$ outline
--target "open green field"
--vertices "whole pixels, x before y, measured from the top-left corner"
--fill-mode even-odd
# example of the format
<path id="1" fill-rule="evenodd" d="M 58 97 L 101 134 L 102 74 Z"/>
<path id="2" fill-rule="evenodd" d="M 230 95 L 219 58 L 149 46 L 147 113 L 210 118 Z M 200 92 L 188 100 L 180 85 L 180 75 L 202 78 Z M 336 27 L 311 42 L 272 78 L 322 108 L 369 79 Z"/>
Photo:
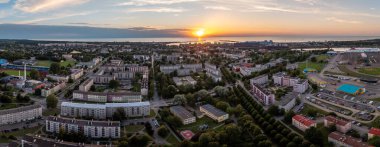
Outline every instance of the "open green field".
<path id="1" fill-rule="evenodd" d="M 313 113 L 317 113 L 321 114 L 326 115 L 329 113 L 313 106 L 308 104 L 304 104 L 304 108 L 302 109 L 300 113 L 305 115 L 308 116 L 309 116 L 309 114 Z"/>
<path id="2" fill-rule="evenodd" d="M 176 128 L 181 131 L 186 130 L 190 130 L 195 134 L 199 132 L 200 130 L 199 131 L 199 126 L 204 125 L 202 124 L 207 124 L 209 128 L 210 129 L 218 125 L 219 124 L 210 118 L 206 116 L 202 117 L 204 118 L 197 119 L 195 123 L 190 124 L 181 126 L 182 127 Z"/>
<path id="3" fill-rule="evenodd" d="M 9 74 L 7 75 L 11 75 L 18 76 L 19 75 L 19 71 L 20 71 L 20 75 L 23 76 L 24 72 L 23 70 L 15 70 L 4 69 L 0 70 L 0 72 L 3 72 Z M 30 73 L 30 71 L 26 71 L 26 74 L 29 75 Z"/>
<path id="4" fill-rule="evenodd" d="M 143 125 L 129 125 L 124 127 L 126 132 L 129 133 L 134 133 L 142 130 L 146 127 Z"/>
<path id="5" fill-rule="evenodd" d="M 352 76 L 362 78 L 376 78 L 378 77 L 367 74 L 356 72 L 352 71 L 349 69 L 344 65 L 339 65 L 338 67 L 340 71 L 341 71 L 345 73 L 347 74 L 345 75 Z"/>
<path id="6" fill-rule="evenodd" d="M 360 68 L 358 71 L 361 73 L 372 75 L 380 75 L 380 68 Z"/>
<path id="7" fill-rule="evenodd" d="M 308 61 L 310 62 L 305 62 L 299 63 L 299 68 L 302 72 L 305 68 L 313 68 L 320 72 L 323 68 L 325 65 L 325 63 L 316 63 L 312 62 Z"/>
<path id="8" fill-rule="evenodd" d="M 327 55 L 320 55 L 316 57 L 317 61 L 317 62 L 322 61 L 324 61 L 328 59 L 330 57 Z"/>
<path id="9" fill-rule="evenodd" d="M 180 142 L 178 141 L 172 133 L 171 133 L 166 137 L 166 141 L 171 144 L 171 146 L 175 147 L 179 145 Z"/>
<path id="10" fill-rule="evenodd" d="M 380 117 L 379 116 L 375 118 L 370 125 L 371 127 L 380 128 Z"/>
<path id="11" fill-rule="evenodd" d="M 36 64 L 37 66 L 41 66 L 50 67 L 51 64 L 55 62 L 48 60 L 38 60 Z M 60 62 L 61 67 L 62 66 L 66 66 L 65 67 L 69 65 L 69 63 L 72 67 L 73 66 L 75 65 L 75 61 L 64 61 Z"/>

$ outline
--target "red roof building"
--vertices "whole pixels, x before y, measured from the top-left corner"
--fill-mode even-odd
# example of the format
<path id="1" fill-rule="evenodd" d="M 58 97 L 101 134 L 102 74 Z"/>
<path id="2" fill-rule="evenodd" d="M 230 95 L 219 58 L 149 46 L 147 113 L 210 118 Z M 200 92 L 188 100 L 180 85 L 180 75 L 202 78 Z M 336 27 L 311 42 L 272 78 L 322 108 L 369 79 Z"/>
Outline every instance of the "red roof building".
<path id="1" fill-rule="evenodd" d="M 380 136 L 380 129 L 379 128 L 375 128 L 373 127 L 369 130 L 368 135 L 368 139 L 370 139 L 374 137 L 375 136 Z"/>
<path id="2" fill-rule="evenodd" d="M 335 146 L 350 147 L 367 147 L 371 146 L 364 142 L 360 139 L 349 136 L 335 131 L 335 132 L 330 133 L 328 136 L 328 141 L 333 143 Z"/>
<path id="3" fill-rule="evenodd" d="M 295 115 L 294 117 L 293 115 L 292 121 L 292 125 L 296 127 L 302 131 L 304 131 L 310 128 L 311 127 L 316 127 L 316 123 L 314 121 L 307 118 L 301 115 Z"/>
<path id="4" fill-rule="evenodd" d="M 337 131 L 344 133 L 348 132 L 351 128 L 352 127 L 352 123 L 348 121 L 341 119 L 339 119 L 333 116 L 326 116 L 324 120 L 324 126 L 327 127 L 332 126 L 330 125 L 335 125 L 337 129 Z"/>

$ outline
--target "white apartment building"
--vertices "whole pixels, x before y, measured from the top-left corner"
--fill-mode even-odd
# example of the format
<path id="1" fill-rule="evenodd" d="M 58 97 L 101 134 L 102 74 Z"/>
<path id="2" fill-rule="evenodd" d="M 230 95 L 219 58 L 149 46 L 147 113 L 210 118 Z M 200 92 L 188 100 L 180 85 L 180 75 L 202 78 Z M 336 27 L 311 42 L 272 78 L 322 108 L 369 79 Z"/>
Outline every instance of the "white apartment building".
<path id="1" fill-rule="evenodd" d="M 274 94 L 270 92 L 266 89 L 265 88 L 260 86 L 260 85 L 253 83 L 252 85 L 251 83 L 252 89 L 252 93 L 255 97 L 256 98 L 262 103 L 265 105 L 270 105 L 274 103 L 275 102 L 275 98 Z"/>
<path id="2" fill-rule="evenodd" d="M 11 124 L 17 123 L 25 121 L 32 120 L 37 118 L 42 117 L 42 108 L 40 105 L 36 104 L 32 105 L 26 106 L 21 107 L 3 110 L 0 110 L 0 125 Z"/>
<path id="3" fill-rule="evenodd" d="M 150 113 L 150 104 L 149 102 L 145 102 L 123 103 L 115 103 L 95 104 L 77 103 L 67 102 L 62 102 L 61 107 L 61 115 L 63 116 L 74 117 L 88 117 L 96 119 L 104 119 L 112 117 L 112 116 L 117 109 L 120 108 L 124 109 L 124 111 L 126 115 L 126 117 L 135 117 L 148 116 Z"/>
<path id="4" fill-rule="evenodd" d="M 130 103 L 135 102 L 141 102 L 142 100 L 142 95 L 138 92 L 92 92 L 78 91 L 74 91 L 73 94 L 73 99 L 76 100 L 94 102 L 126 102 Z"/>
<path id="5" fill-rule="evenodd" d="M 222 76 L 220 71 L 219 68 L 218 68 L 214 65 L 207 63 L 205 63 L 205 66 L 206 74 L 212 78 L 214 82 L 218 82 L 222 80 Z"/>
<path id="6" fill-rule="evenodd" d="M 78 133 L 82 133 L 86 136 L 92 138 L 120 138 L 120 122 L 118 121 L 100 121 L 88 120 L 84 120 L 69 118 L 50 116 L 46 119 L 46 131 L 52 133 L 59 133 L 61 129 L 69 133 L 72 132 Z"/>
<path id="7" fill-rule="evenodd" d="M 83 69 L 71 69 L 71 74 L 70 75 L 71 79 L 76 80 L 80 78 L 82 75 L 83 77 L 84 72 Z"/>
<path id="8" fill-rule="evenodd" d="M 250 83 L 253 84 L 253 83 L 258 84 L 264 84 L 268 82 L 268 75 L 264 74 L 266 75 L 261 75 L 257 77 L 250 79 Z"/>
<path id="9" fill-rule="evenodd" d="M 272 76 L 275 85 L 276 84 L 282 86 L 289 86 L 293 87 L 293 90 L 294 92 L 303 93 L 308 89 L 309 85 L 308 81 L 303 79 L 287 76 L 287 74 L 283 72 L 278 72 L 280 73 L 277 73 Z"/>

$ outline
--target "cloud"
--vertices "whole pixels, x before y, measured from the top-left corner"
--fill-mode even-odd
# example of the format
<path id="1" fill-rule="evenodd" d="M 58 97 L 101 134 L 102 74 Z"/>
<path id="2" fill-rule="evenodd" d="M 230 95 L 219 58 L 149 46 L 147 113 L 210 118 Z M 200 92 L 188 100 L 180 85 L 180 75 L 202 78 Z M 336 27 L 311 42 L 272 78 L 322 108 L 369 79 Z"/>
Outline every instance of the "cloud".
<path id="1" fill-rule="evenodd" d="M 76 12 L 73 12 L 69 13 L 61 13 L 52 15 L 48 17 L 34 18 L 36 19 L 27 20 L 16 22 L 13 23 L 18 24 L 33 24 L 44 21 L 60 19 L 70 17 L 79 16 L 83 16 L 88 15 L 93 13 L 95 12 L 82 12 L 80 13 Z"/>
<path id="2" fill-rule="evenodd" d="M 203 8 L 213 10 L 218 10 L 229 11 L 233 9 L 227 7 L 221 6 L 206 6 Z"/>
<path id="3" fill-rule="evenodd" d="M 164 7 L 161 7 L 157 8 L 136 8 L 127 10 L 127 12 L 150 12 L 165 13 L 180 13 L 186 11 L 185 9 L 181 8 L 170 8 Z"/>
<path id="4" fill-rule="evenodd" d="M 192 2 L 196 2 L 201 0 L 132 0 L 128 2 L 119 3 L 115 5 L 120 6 L 137 6 L 154 5 L 169 5 L 183 3 Z"/>
<path id="5" fill-rule="evenodd" d="M 359 24 L 362 22 L 350 20 L 341 19 L 334 17 L 329 17 L 327 18 L 326 19 L 326 20 L 339 23 L 343 23 L 354 24 Z"/>
<path id="6" fill-rule="evenodd" d="M 304 12 L 296 9 L 285 8 L 274 6 L 267 6 L 261 5 L 263 6 L 254 6 L 253 9 L 247 11 L 265 12 L 281 12 L 296 13 L 302 13 Z"/>
<path id="7" fill-rule="evenodd" d="M 85 3 L 91 0 L 18 0 L 15 2 L 14 9 L 16 9 L 25 12 L 31 13 L 40 12 L 44 12 L 46 11 L 58 9 L 64 7 L 77 5 Z"/>
<path id="8" fill-rule="evenodd" d="M 315 5 L 317 2 L 317 0 L 294 0 L 294 1 L 302 3 L 305 3 L 311 5 Z"/>
<path id="9" fill-rule="evenodd" d="M 7 3 L 11 0 L 0 0 L 0 4 L 5 3 Z"/>

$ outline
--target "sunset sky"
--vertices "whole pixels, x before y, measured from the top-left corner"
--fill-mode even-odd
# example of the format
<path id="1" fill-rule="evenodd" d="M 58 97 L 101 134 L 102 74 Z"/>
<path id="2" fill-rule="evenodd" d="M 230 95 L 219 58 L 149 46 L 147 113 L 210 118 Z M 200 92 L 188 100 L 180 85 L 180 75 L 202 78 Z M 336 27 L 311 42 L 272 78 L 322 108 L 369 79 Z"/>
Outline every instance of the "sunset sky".
<path id="1" fill-rule="evenodd" d="M 180 34 L 189 34 L 199 28 L 205 28 L 205 35 L 214 36 L 239 36 L 262 35 L 343 35 L 380 36 L 380 0 L 0 0 L 0 24 L 46 25 L 51 26 L 84 26 L 106 28 L 115 28 L 128 29 L 140 31 L 149 31 L 154 30 L 176 32 Z"/>

